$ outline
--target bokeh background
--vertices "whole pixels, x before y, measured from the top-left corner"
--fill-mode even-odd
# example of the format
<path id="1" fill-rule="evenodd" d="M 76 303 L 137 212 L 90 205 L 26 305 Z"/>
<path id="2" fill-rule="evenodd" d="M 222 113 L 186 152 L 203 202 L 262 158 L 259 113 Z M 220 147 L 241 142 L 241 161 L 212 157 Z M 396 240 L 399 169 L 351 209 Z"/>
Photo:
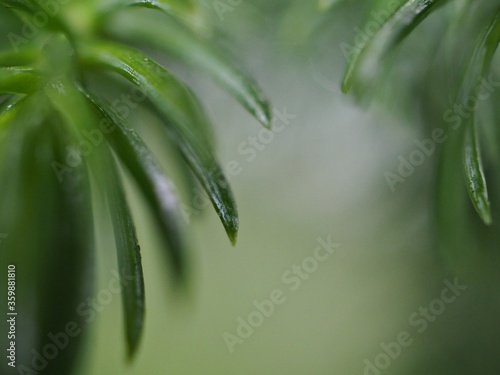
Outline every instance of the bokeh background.
<path id="1" fill-rule="evenodd" d="M 500 306 L 498 261 L 493 258 L 479 269 L 458 274 L 447 266 L 436 247 L 433 214 L 433 170 L 437 159 L 435 154 L 393 193 L 382 175 L 397 168 L 399 155 L 405 155 L 427 134 L 400 111 L 357 103 L 349 96 L 340 93 L 339 84 L 346 62 L 339 45 L 351 41 L 364 16 L 360 2 L 348 2 L 332 11 L 321 14 L 313 1 L 243 1 L 239 3 L 205 1 L 204 8 L 213 38 L 234 54 L 257 79 L 277 110 L 295 116 L 282 132 L 263 135 L 273 140 L 256 152 L 253 161 L 238 148 L 262 131 L 258 124 L 228 96 L 201 75 L 167 59 L 163 61 L 196 88 L 214 124 L 221 164 L 237 161 L 242 170 L 230 179 L 239 205 L 241 229 L 237 246 L 232 248 L 216 215 L 208 208 L 193 216 L 188 232 L 191 245 L 190 283 L 181 291 L 172 283 L 150 218 L 133 186 L 128 191 L 134 200 L 143 252 L 147 292 L 147 324 L 140 351 L 133 364 L 126 361 L 121 304 L 118 296 L 97 316 L 82 364 L 81 374 L 270 375 L 294 375 L 379 374 L 374 370 L 366 370 L 366 360 L 373 362 L 382 351 L 381 344 L 394 342 L 403 330 L 410 333 L 413 341 L 381 374 L 499 374 L 500 366 L 497 353 L 500 348 Z M 235 335 L 239 317 L 246 319 L 255 308 L 252 301 L 268 299 L 275 288 L 285 291 L 286 300 L 231 354 L 222 336 L 226 332 Z M 341 247 L 293 292 L 282 281 L 283 274 L 312 254 L 318 239 L 330 237 Z M 456 280 L 469 287 L 419 334 L 408 318 L 441 296 L 445 280 Z M 110 227 L 103 221 L 100 226 L 99 280 L 95 291 L 106 287 L 116 266 Z M 157 141 L 158 137 L 145 126 L 142 131 L 168 170 L 170 156 Z M 217 3 L 225 4 L 230 10 L 221 15 L 216 10 Z M 137 123 L 144 123 L 144 113 L 136 112 Z"/>

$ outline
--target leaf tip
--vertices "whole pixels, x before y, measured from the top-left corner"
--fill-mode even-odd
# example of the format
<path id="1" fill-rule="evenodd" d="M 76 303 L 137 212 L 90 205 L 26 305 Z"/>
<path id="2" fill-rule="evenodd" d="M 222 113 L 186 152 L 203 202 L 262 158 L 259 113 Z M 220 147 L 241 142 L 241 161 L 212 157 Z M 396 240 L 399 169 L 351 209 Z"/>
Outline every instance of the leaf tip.
<path id="1" fill-rule="evenodd" d="M 480 216 L 485 225 L 490 226 L 492 225 L 493 221 L 491 211 L 489 204 L 488 205 L 488 206 L 480 212 L 479 213 Z"/>
<path id="2" fill-rule="evenodd" d="M 137 352 L 139 351 L 140 332 L 136 337 L 132 338 L 129 337 L 128 343 L 127 346 L 127 363 L 130 364 L 134 361 L 137 356 Z"/>
<path id="3" fill-rule="evenodd" d="M 270 104 L 266 101 L 265 101 L 261 104 L 261 108 L 256 114 L 257 119 L 267 130 L 272 130 L 272 123 L 273 117 Z"/>
<path id="4" fill-rule="evenodd" d="M 228 237 L 232 245 L 235 246 L 237 242 L 237 238 L 239 229 L 239 223 L 238 218 L 235 216 L 229 220 L 224 223 L 224 226 Z"/>
<path id="5" fill-rule="evenodd" d="M 341 90 L 343 94 L 347 94 L 350 91 L 352 84 L 350 75 L 345 74 L 344 79 L 343 78 L 341 85 Z"/>
<path id="6" fill-rule="evenodd" d="M 232 246 L 236 246 L 237 242 L 237 230 L 236 232 L 230 233 L 228 233 L 229 238 L 232 245 Z"/>

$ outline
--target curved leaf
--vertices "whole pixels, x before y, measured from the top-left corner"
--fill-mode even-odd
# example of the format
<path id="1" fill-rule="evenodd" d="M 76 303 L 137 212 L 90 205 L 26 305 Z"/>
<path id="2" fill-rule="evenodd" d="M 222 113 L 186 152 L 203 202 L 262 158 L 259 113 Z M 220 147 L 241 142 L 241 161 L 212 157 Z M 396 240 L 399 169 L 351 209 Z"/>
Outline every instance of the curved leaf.
<path id="1" fill-rule="evenodd" d="M 139 52 L 109 43 L 92 43 L 85 46 L 81 51 L 85 63 L 90 65 L 104 67 L 119 73 L 143 91 L 154 105 L 166 124 L 171 136 L 178 143 L 186 161 L 193 171 L 208 194 L 222 222 L 231 241 L 235 243 L 238 227 L 238 222 L 236 206 L 228 183 L 220 167 L 213 156 L 206 138 L 202 133 L 204 127 L 200 126 L 200 122 L 205 122 L 204 116 L 195 100 L 189 91 L 161 66 Z"/>
<path id="2" fill-rule="evenodd" d="M 476 42 L 474 51 L 472 52 L 468 62 L 458 97 L 459 101 L 464 102 L 481 84 L 477 79 L 485 76 L 490 67 L 493 58 L 498 48 L 500 40 L 500 8 L 492 18 L 488 25 L 483 29 Z"/>
<path id="3" fill-rule="evenodd" d="M 464 131 L 464 143 L 463 156 L 464 174 L 467 188 L 471 201 L 479 215 L 485 224 L 490 225 L 492 221 L 486 181 L 483 170 L 480 154 L 479 143 L 476 137 L 477 129 L 476 131 L 475 113 L 472 113 L 472 119 L 466 124 L 467 128 Z M 499 44 L 500 38 L 500 13 L 497 12 L 493 17 L 488 25 L 484 28 L 477 41 L 476 46 L 468 62 L 466 74 L 458 94 L 459 101 L 463 103 L 470 97 L 474 97 L 474 93 L 481 84 L 478 78 L 484 76 L 488 70 Z"/>
<path id="4" fill-rule="evenodd" d="M 207 74 L 239 101 L 241 105 L 245 108 L 265 127 L 270 128 L 272 117 L 270 105 L 253 79 L 231 64 L 229 58 L 219 51 L 206 40 L 201 38 L 184 25 L 169 17 L 157 19 L 145 14 L 141 19 L 140 15 L 133 15 L 138 22 L 121 22 L 109 28 L 110 32 L 118 37 L 148 45 L 154 48 L 176 57 Z"/>
<path id="5" fill-rule="evenodd" d="M 407 0 L 385 21 L 373 35 L 369 35 L 367 40 L 363 46 L 357 46 L 353 52 L 345 72 L 341 88 L 344 93 L 348 92 L 352 86 L 355 75 L 364 69 L 374 70 L 379 60 L 395 45 L 401 41 L 423 21 L 432 10 L 447 0 Z"/>
<path id="6" fill-rule="evenodd" d="M 111 157 L 106 147 L 99 142 L 95 142 L 93 147 L 87 154 L 85 159 L 79 154 L 81 160 L 78 166 L 89 166 L 94 175 L 100 191 L 106 191 L 114 231 L 120 269 L 120 277 L 133 276 L 133 280 L 122 279 L 123 289 L 123 299 L 128 349 L 130 357 L 134 354 L 137 348 L 142 331 L 144 315 L 144 289 L 140 256 L 135 231 L 121 187 L 115 172 Z M 68 64 L 62 66 L 62 72 L 52 72 L 56 76 L 44 86 L 44 91 L 55 109 L 63 120 L 67 128 L 66 133 L 71 134 L 72 143 L 81 142 L 84 132 L 91 134 L 97 130 L 92 124 L 97 124 L 98 119 L 86 97 L 68 80 L 72 75 L 72 66 Z M 61 55 L 68 55 L 70 47 L 66 40 L 54 38 L 47 47 L 52 53 L 50 58 L 56 58 Z M 60 178 L 63 184 L 67 179 L 73 177 L 73 170 Z M 60 155 L 61 159 L 64 160 L 64 155 Z"/>
<path id="7" fill-rule="evenodd" d="M 0 112 L 0 130 L 4 126 L 8 125 L 15 117 L 19 116 L 21 110 L 16 106 L 26 99 L 23 95 L 12 95 L 3 101 L 1 105 Z M 36 117 L 36 112 L 34 114 Z"/>
<path id="8" fill-rule="evenodd" d="M 105 151 L 107 155 L 104 161 L 106 167 L 108 182 L 107 190 L 106 190 L 109 209 L 114 231 L 118 262 L 121 276 L 127 275 L 127 279 L 123 279 L 122 299 L 125 318 L 125 324 L 129 358 L 132 358 L 137 351 L 139 342 L 143 331 L 145 312 L 145 291 L 140 247 L 138 241 L 135 227 L 126 199 L 122 186 L 122 182 L 116 172 L 117 167 L 110 153 Z"/>
<path id="9" fill-rule="evenodd" d="M 479 145 L 476 138 L 476 127 L 474 122 L 466 131 L 463 155 L 463 162 L 467 189 L 472 202 L 479 215 L 486 225 L 490 225 L 492 221 L 490 204 L 488 196 L 486 181 L 483 170 L 481 161 Z"/>
<path id="10" fill-rule="evenodd" d="M 116 125 L 114 131 L 106 135 L 109 143 L 137 182 L 161 226 L 161 233 L 168 247 L 170 256 L 177 275 L 182 276 L 184 272 L 184 244 L 182 238 L 180 225 L 181 219 L 179 215 L 177 198 L 172 185 L 159 168 L 153 156 L 143 141 L 112 106 L 92 95 L 86 94 L 105 119 Z"/>
<path id="11" fill-rule="evenodd" d="M 40 76 L 33 68 L 25 67 L 0 67 L 0 93 L 19 93 L 24 94 L 34 92 L 39 86 Z"/>
<path id="12" fill-rule="evenodd" d="M 17 103 L 21 100 L 22 100 L 23 96 L 19 94 L 19 95 L 7 95 L 1 98 L 0 111 L 0 115 L 8 111 Z"/>

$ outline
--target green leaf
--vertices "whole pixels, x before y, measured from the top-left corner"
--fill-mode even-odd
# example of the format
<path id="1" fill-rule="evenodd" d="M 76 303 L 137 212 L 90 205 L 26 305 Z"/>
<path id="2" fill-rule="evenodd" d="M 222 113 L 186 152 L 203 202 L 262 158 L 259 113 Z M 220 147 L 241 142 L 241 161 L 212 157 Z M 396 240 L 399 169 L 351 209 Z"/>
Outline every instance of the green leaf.
<path id="1" fill-rule="evenodd" d="M 8 125 L 14 117 L 19 116 L 19 110 L 16 105 L 26 99 L 21 95 L 12 95 L 2 102 L 0 110 L 0 130 L 4 126 Z"/>
<path id="2" fill-rule="evenodd" d="M 2 141 L 2 149 L 6 146 L 13 150 L 7 155 L 2 155 L 2 193 L 11 190 L 11 195 L 0 194 L 2 210 L 0 217 L 0 227 L 8 221 L 12 223 L 9 228 L 9 241 L 2 245 L 1 263 L 15 264 L 24 277 L 19 278 L 17 307 L 24 317 L 18 321 L 18 335 L 23 338 L 22 345 L 18 347 L 17 358 L 21 364 L 32 364 L 33 351 L 41 352 L 49 342 L 48 333 L 56 334 L 67 330 L 68 323 L 72 322 L 72 330 L 79 333 L 67 343 L 64 350 L 48 362 L 45 372 L 68 374 L 74 370 L 82 340 L 87 327 L 84 317 L 78 314 L 78 308 L 90 294 L 93 244 L 92 227 L 92 216 L 90 208 L 90 194 L 84 166 L 77 166 L 63 183 L 59 183 L 51 167 L 51 163 L 63 156 L 66 144 L 62 129 L 57 119 L 45 120 L 47 104 L 43 95 L 32 96 L 13 107 L 11 111 L 20 111 L 7 128 L 13 131 Z M 23 197 L 14 206 L 9 202 L 17 196 Z M 3 169 L 11 164 L 15 174 Z"/>
<path id="3" fill-rule="evenodd" d="M 0 107 L 0 115 L 3 114 L 8 111 L 17 103 L 23 98 L 23 95 L 18 94 L 20 95 L 10 95 L 3 97 L 2 96 Z M 2 122 L 0 119 L 0 123 Z"/>
<path id="4" fill-rule="evenodd" d="M 48 242 L 40 241 L 37 246 L 44 249 L 44 256 L 38 263 L 42 271 L 40 283 L 41 291 L 39 295 L 42 302 L 43 322 L 39 326 L 44 337 L 42 343 L 46 344 L 46 335 L 50 332 L 63 332 L 68 322 L 75 321 L 82 332 L 49 367 L 51 373 L 69 373 L 75 368 L 83 339 L 89 327 L 79 312 L 79 307 L 92 292 L 94 266 L 93 262 L 95 249 L 90 184 L 87 168 L 84 163 L 77 166 L 60 183 L 51 167 L 53 160 L 63 160 L 69 140 L 63 137 L 64 125 L 56 127 L 52 124 L 46 123 L 46 136 L 37 136 L 35 149 L 53 143 L 54 151 L 45 158 L 41 156 L 42 151 L 36 152 L 36 161 L 29 166 L 31 172 L 37 164 L 44 174 L 34 178 L 35 196 L 40 205 L 38 215 L 31 225 L 39 225 L 46 220 L 46 225 L 40 225 L 48 238 Z M 48 178 L 47 185 L 42 184 L 43 178 Z M 54 314 L 54 306 L 58 306 L 57 314 Z M 47 192 L 51 192 L 52 196 L 48 196 Z"/>
<path id="5" fill-rule="evenodd" d="M 12 51 L 0 51 L 0 66 L 7 67 L 32 65 L 36 61 L 39 56 L 39 52 L 34 49 L 30 48 L 23 48 L 16 52 Z"/>
<path id="6" fill-rule="evenodd" d="M 468 260 L 473 258 L 473 254 L 470 250 L 473 246 L 464 246 L 465 241 L 468 240 L 468 236 L 470 227 L 470 217 L 468 214 L 468 200 L 466 190 L 463 181 L 463 164 L 458 162 L 463 156 L 463 126 L 456 132 L 448 132 L 449 137 L 446 142 L 442 144 L 442 148 L 439 156 L 436 175 L 437 180 L 435 202 L 437 225 L 436 231 L 440 247 L 441 256 L 444 258 L 445 264 L 455 272 L 467 266 Z M 467 253 L 461 250 L 467 248 Z"/>
<path id="7" fill-rule="evenodd" d="M 86 43 L 80 50 L 82 62 L 92 67 L 103 68 L 116 72 L 138 87 L 142 92 L 146 94 L 152 103 L 167 113 L 172 120 L 172 125 L 176 127 L 180 133 L 207 149 L 211 149 L 210 140 L 212 135 L 207 133 L 209 126 L 204 111 L 189 89 L 175 78 L 172 74 L 160 65 L 140 52 L 117 44 L 100 42 Z"/>
<path id="8" fill-rule="evenodd" d="M 48 114 L 47 104 L 42 95 L 36 94 L 23 97 L 17 96 L 13 96 L 4 103 L 0 115 L 0 139 L 3 156 L 0 161 L 5 163 L 1 170 L 5 171 L 2 181 L 11 181 L 16 182 L 21 180 L 21 175 L 22 171 L 19 165 L 23 151 L 23 143 L 25 138 L 32 128 L 36 128 L 44 121 Z M 23 188 L 20 184 L 2 195 L 11 198 L 3 204 L 0 213 L 7 216 L 1 218 L 5 222 L 16 219 L 22 210 L 17 208 L 18 203 L 14 197 L 20 197 Z M 7 225 L 5 225 L 3 230 L 7 230 Z M 7 187 L 6 183 L 0 186 Z"/>
<path id="9" fill-rule="evenodd" d="M 483 77 L 488 71 L 499 44 L 500 40 L 500 11 L 497 11 L 488 24 L 484 27 L 475 44 L 475 47 L 469 59 L 464 77 L 458 97 L 459 102 L 464 102 L 481 84 L 478 80 L 478 78 Z"/>
<path id="10" fill-rule="evenodd" d="M 145 312 L 145 291 L 140 248 L 137 237 L 135 227 L 126 199 L 122 186 L 122 182 L 116 172 L 117 166 L 114 161 L 111 154 L 106 150 L 106 157 L 103 161 L 106 166 L 108 181 L 106 192 L 107 193 L 108 205 L 115 235 L 115 240 L 120 276 L 127 275 L 127 279 L 123 279 L 122 299 L 125 318 L 125 324 L 129 358 L 133 357 L 137 350 L 140 339 L 143 331 Z"/>
<path id="11" fill-rule="evenodd" d="M 227 234 L 233 246 L 236 242 L 239 225 L 238 215 L 236 205 L 228 182 L 221 168 L 213 157 L 204 157 L 199 155 L 199 151 L 194 148 L 192 144 L 177 136 L 177 141 L 180 149 L 187 163 L 191 168 L 200 183 L 207 193 L 225 228 Z"/>
<path id="12" fill-rule="evenodd" d="M 476 210 L 485 224 L 490 225 L 492 221 L 490 204 L 488 196 L 486 181 L 483 170 L 481 161 L 479 145 L 476 136 L 476 126 L 474 122 L 466 130 L 463 155 L 463 162 L 467 189 L 472 202 Z"/>
<path id="13" fill-rule="evenodd" d="M 215 47 L 207 40 L 203 39 L 183 24 L 169 17 L 154 18 L 147 14 L 143 15 L 134 14 L 135 22 L 126 22 L 130 18 L 126 18 L 121 22 L 113 23 L 109 29 L 112 34 L 120 38 L 137 42 L 143 45 L 147 45 L 173 56 L 204 72 L 239 101 L 241 105 L 249 111 L 265 127 L 270 128 L 272 117 L 270 105 L 253 79 L 230 63 L 231 60 Z"/>
<path id="14" fill-rule="evenodd" d="M 9 8 L 21 10 L 26 11 L 32 11 L 36 9 L 36 8 L 32 1 L 26 0 L 2 0 L 0 3 Z"/>
<path id="15" fill-rule="evenodd" d="M 182 18 L 193 14 L 197 11 L 197 6 L 195 0 L 121 0 L 111 5 L 108 9 L 101 12 L 106 16 L 121 9 L 129 7 L 141 7 L 159 10 Z"/>
<path id="16" fill-rule="evenodd" d="M 463 156 L 464 174 L 467 188 L 471 201 L 479 215 L 485 224 L 490 225 L 492 221 L 490 204 L 488 196 L 487 185 L 482 166 L 479 145 L 476 135 L 476 114 L 472 113 L 472 119 L 466 124 L 467 128 L 464 131 L 464 145 Z M 483 77 L 489 69 L 493 58 L 498 47 L 500 36 L 500 13 L 497 12 L 482 31 L 478 38 L 473 51 L 467 65 L 465 76 L 457 96 L 459 102 L 465 103 L 468 98 L 474 97 L 477 90 L 481 84 L 478 78 Z"/>
<path id="17" fill-rule="evenodd" d="M 381 58 L 397 44 L 407 36 L 439 5 L 447 0 L 407 0 L 388 18 L 384 24 L 380 25 L 379 29 L 371 35 L 368 35 L 368 39 L 363 46 L 355 46 L 356 50 L 353 52 L 345 72 L 341 88 L 344 93 L 349 91 L 357 74 L 368 71 L 371 72 L 375 71 Z"/>
<path id="18" fill-rule="evenodd" d="M 18 18 L 26 24 L 33 24 L 33 18 L 38 12 L 43 13 L 47 13 L 46 0 L 1 0 L 0 3 L 6 7 L 12 9 Z M 36 27 L 37 32 L 46 27 L 54 29 L 62 30 L 69 35 L 71 33 L 69 28 L 65 25 L 60 16 L 60 12 L 56 12 L 55 14 L 51 15 L 47 18 L 47 22 L 39 23 Z"/>
<path id="19" fill-rule="evenodd" d="M 81 165 L 89 165 L 99 186 L 99 190 L 107 193 L 110 213 L 114 229 L 121 277 L 123 273 L 134 277 L 132 281 L 127 279 L 123 291 L 123 301 L 125 314 L 126 332 L 129 356 L 133 356 L 136 351 L 142 331 L 144 316 L 144 289 L 140 256 L 135 230 L 118 178 L 115 174 L 115 167 L 106 145 L 95 144 L 86 157 L 80 156 L 82 160 Z M 87 99 L 69 80 L 72 75 L 73 68 L 70 64 L 62 65 L 62 71 L 53 71 L 53 76 L 44 87 L 45 94 L 66 124 L 66 133 L 71 134 L 72 142 L 76 144 L 81 141 L 83 132 L 91 133 L 96 131 L 95 126 L 98 122 L 92 106 Z M 68 55 L 70 47 L 66 40 L 59 38 L 54 38 L 46 48 L 51 51 L 51 58 Z M 63 182 L 74 174 L 71 172 L 64 175 Z"/>
<path id="20" fill-rule="evenodd" d="M 39 87 L 40 75 L 33 68 L 25 67 L 0 67 L 0 93 L 16 93 L 25 94 L 33 92 Z"/>
<path id="21" fill-rule="evenodd" d="M 93 95 L 87 94 L 89 98 L 98 109 L 103 117 L 115 125 L 114 131 L 106 136 L 108 141 L 118 156 L 132 175 L 145 196 L 161 227 L 161 233 L 168 248 L 174 269 L 179 277 L 183 275 L 185 266 L 184 255 L 184 245 L 180 226 L 181 218 L 179 214 L 177 198 L 172 185 L 159 168 L 152 154 L 143 141 L 112 106 Z"/>
<path id="22" fill-rule="evenodd" d="M 188 90 L 161 66 L 137 51 L 108 43 L 94 43 L 86 45 L 81 51 L 83 60 L 87 65 L 102 67 L 112 70 L 123 76 L 143 91 L 154 105 L 156 109 L 165 122 L 170 135 L 178 145 L 182 152 L 186 161 L 193 171 L 208 194 L 212 203 L 222 222 L 231 241 L 235 243 L 238 227 L 238 222 L 236 206 L 228 183 L 220 167 L 212 154 L 209 143 L 203 133 L 204 126 L 200 126 L 200 122 L 206 121 L 197 102 Z"/>

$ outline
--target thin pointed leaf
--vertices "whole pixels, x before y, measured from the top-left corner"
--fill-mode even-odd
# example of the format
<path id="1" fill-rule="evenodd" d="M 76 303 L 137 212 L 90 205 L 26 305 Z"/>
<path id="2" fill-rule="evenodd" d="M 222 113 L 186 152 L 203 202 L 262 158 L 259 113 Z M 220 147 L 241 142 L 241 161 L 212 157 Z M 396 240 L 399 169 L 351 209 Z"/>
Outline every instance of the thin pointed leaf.
<path id="1" fill-rule="evenodd" d="M 123 301 L 125 313 L 126 332 L 129 356 L 131 356 L 136 352 L 143 326 L 144 310 L 144 289 L 140 256 L 134 229 L 119 182 L 113 177 L 114 167 L 111 163 L 111 158 L 105 145 L 96 145 L 85 158 L 81 155 L 82 161 L 79 165 L 88 165 L 93 173 L 101 191 L 109 192 L 109 207 L 114 228 L 120 268 L 120 277 L 133 276 L 133 280 L 128 280 L 123 289 Z M 82 140 L 82 132 L 91 132 L 96 130 L 91 124 L 97 124 L 98 119 L 86 97 L 68 80 L 72 75 L 72 66 L 68 64 L 63 67 L 62 72 L 54 71 L 55 79 L 44 86 L 44 92 L 67 126 L 66 132 L 72 135 L 73 143 L 77 143 Z M 47 48 L 51 51 L 52 59 L 58 56 L 68 54 L 70 46 L 65 39 L 54 39 Z M 73 177 L 73 170 L 60 178 L 64 182 L 69 178 Z"/>
<path id="2" fill-rule="evenodd" d="M 53 373 L 70 373 L 75 369 L 83 340 L 89 328 L 79 311 L 82 302 L 92 293 L 95 243 L 94 242 L 93 222 L 90 183 L 86 164 L 77 165 L 60 183 L 50 165 L 55 160 L 62 160 L 66 154 L 67 141 L 62 135 L 64 126 L 51 129 L 45 140 L 41 136 L 35 140 L 36 144 L 50 143 L 49 139 L 53 139 L 55 149 L 53 154 L 45 160 L 40 158 L 40 152 L 36 156 L 44 175 L 48 174 L 54 189 L 54 196 L 50 200 L 46 195 L 47 190 L 37 183 L 42 179 L 36 178 L 34 187 L 38 192 L 38 200 L 45 200 L 40 215 L 33 224 L 48 221 L 51 227 L 44 229 L 51 241 L 44 246 L 42 242 L 37 245 L 45 247 L 45 254 L 40 264 L 45 264 L 42 298 L 46 323 L 40 325 L 44 332 L 62 332 L 69 322 L 75 321 L 81 329 L 81 334 L 60 354 L 55 362 L 50 364 L 49 371 Z M 57 314 L 54 314 L 53 306 L 58 306 Z M 47 215 L 48 210 L 53 212 Z"/>
<path id="3" fill-rule="evenodd" d="M 356 46 L 357 49 L 353 52 L 345 72 L 341 88 L 344 93 L 349 91 L 357 74 L 364 70 L 374 71 L 381 58 L 393 47 L 401 41 L 417 27 L 429 14 L 433 10 L 438 6 L 444 3 L 447 0 L 407 0 L 394 12 L 378 30 L 371 35 L 363 46 Z"/>
<path id="4" fill-rule="evenodd" d="M 239 226 L 238 216 L 236 206 L 229 184 L 216 160 L 212 157 L 200 157 L 199 152 L 194 148 L 192 144 L 181 138 L 177 137 L 179 147 L 187 163 L 207 193 L 223 224 L 230 240 L 233 245 L 236 243 Z"/>
<path id="5" fill-rule="evenodd" d="M 482 31 L 475 44 L 475 48 L 470 57 L 466 69 L 458 98 L 459 102 L 464 102 L 481 84 L 481 82 L 477 79 L 484 76 L 490 68 L 491 62 L 497 50 L 500 40 L 500 11 L 493 16 L 490 22 Z"/>
<path id="6" fill-rule="evenodd" d="M 132 175 L 142 191 L 157 219 L 161 226 L 161 233 L 168 247 L 171 260 L 177 275 L 181 278 L 185 270 L 184 247 L 180 225 L 181 220 L 178 209 L 178 202 L 172 184 L 161 171 L 153 156 L 143 141 L 112 106 L 92 95 L 86 94 L 105 118 L 115 125 L 114 131 L 107 135 L 107 140 Z"/>
<path id="7" fill-rule="evenodd" d="M 93 43 L 87 45 L 82 54 L 85 63 L 90 65 L 103 67 L 117 72 L 139 88 L 146 94 L 164 120 L 171 136 L 176 141 L 182 152 L 186 161 L 197 177 L 207 193 L 222 222 L 231 241 L 235 243 L 238 227 L 238 222 L 236 206 L 228 183 L 211 152 L 210 147 L 202 133 L 203 127 L 199 125 L 199 121 L 206 121 L 203 114 L 199 109 L 199 105 L 187 89 L 182 85 L 165 69 L 139 52 L 119 46 L 107 43 Z"/>
<path id="8" fill-rule="evenodd" d="M 121 75 L 135 85 L 146 94 L 152 103 L 168 113 L 179 132 L 208 150 L 212 150 L 211 135 L 206 131 L 209 127 L 204 111 L 189 89 L 175 78 L 172 74 L 160 65 L 140 52 L 117 44 L 95 42 L 86 45 L 81 49 L 83 62 L 89 65 L 111 70 Z"/>
<path id="9" fill-rule="evenodd" d="M 469 247 L 463 245 L 468 237 L 470 226 L 470 217 L 467 213 L 469 204 L 465 186 L 463 182 L 463 167 L 462 163 L 458 162 L 463 156 L 463 142 L 462 127 L 456 132 L 449 132 L 449 137 L 446 142 L 442 144 L 442 148 L 439 156 L 436 177 L 437 178 L 435 203 L 437 224 L 437 232 L 441 255 L 445 261 L 446 265 L 456 272 L 466 264 L 474 256 Z M 467 249 L 467 252 L 463 252 L 462 249 Z"/>
<path id="10" fill-rule="evenodd" d="M 110 153 L 106 152 L 106 158 L 105 162 L 108 179 L 108 183 L 107 196 L 109 209 L 114 231 L 118 262 L 121 276 L 127 275 L 127 283 L 123 285 L 122 294 L 122 298 L 125 321 L 125 327 L 127 342 L 128 354 L 131 360 L 137 351 L 140 339 L 142 335 L 144 325 L 145 309 L 145 291 L 140 247 L 138 241 L 135 227 L 126 199 L 122 186 L 122 182 L 116 172 L 117 167 Z"/>
<path id="11" fill-rule="evenodd" d="M 485 224 L 490 225 L 492 221 L 490 203 L 488 197 L 487 185 L 482 166 L 480 154 L 479 143 L 476 137 L 477 133 L 476 126 L 475 113 L 472 113 L 472 119 L 467 124 L 463 134 L 464 138 L 463 163 L 464 167 L 464 175 L 467 189 L 473 205 L 481 218 Z M 490 67 L 493 58 L 498 47 L 500 36 L 500 13 L 496 13 L 489 24 L 484 28 L 477 41 L 476 46 L 469 59 L 464 79 L 460 88 L 457 101 L 462 103 L 466 101 L 468 97 L 473 97 L 475 92 L 481 84 L 478 78 L 484 76 Z"/>
<path id="12" fill-rule="evenodd" d="M 488 196 L 486 180 L 484 174 L 480 154 L 479 145 L 476 138 L 476 127 L 474 122 L 466 131 L 463 155 L 463 162 L 466 181 L 466 185 L 469 195 L 474 206 L 479 215 L 486 225 L 490 225 L 492 221 L 490 204 Z"/>
<path id="13" fill-rule="evenodd" d="M 269 103 L 264 97 L 260 89 L 250 76 L 235 67 L 226 56 L 206 40 L 202 39 L 186 26 L 169 17 L 154 18 L 144 14 L 143 18 L 139 18 L 137 22 L 124 22 L 110 29 L 113 35 L 118 37 L 148 45 L 177 58 L 204 72 L 239 101 L 241 105 L 245 108 L 265 127 L 270 128 L 272 117 Z M 138 18 L 141 15 L 133 15 Z"/>

